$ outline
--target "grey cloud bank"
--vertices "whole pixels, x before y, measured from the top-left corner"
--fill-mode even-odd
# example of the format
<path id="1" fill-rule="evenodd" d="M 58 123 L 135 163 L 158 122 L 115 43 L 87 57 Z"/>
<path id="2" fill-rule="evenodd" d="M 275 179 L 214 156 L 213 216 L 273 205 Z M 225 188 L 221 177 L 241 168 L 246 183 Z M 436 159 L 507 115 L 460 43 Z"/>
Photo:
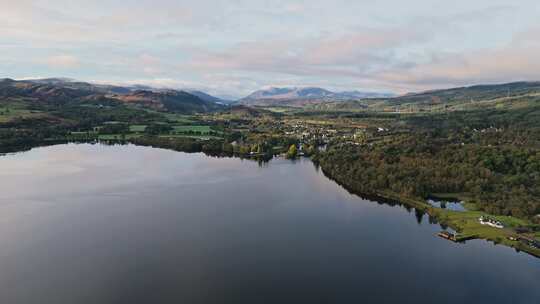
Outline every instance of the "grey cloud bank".
<path id="1" fill-rule="evenodd" d="M 241 96 L 261 87 L 277 84 L 296 86 L 320 86 L 336 90 L 360 89 L 390 91 L 399 93 L 468 84 L 540 79 L 540 30 L 537 19 L 540 14 L 540 3 L 536 1 L 522 1 L 511 3 L 507 1 L 406 1 L 258 1 L 107 1 L 27 0 L 11 1 L 2 0 L 0 14 L 0 68 L 4 77 L 20 78 L 38 75 L 43 77 L 62 76 L 89 81 L 149 84 L 159 86 L 200 88 L 215 94 Z"/>

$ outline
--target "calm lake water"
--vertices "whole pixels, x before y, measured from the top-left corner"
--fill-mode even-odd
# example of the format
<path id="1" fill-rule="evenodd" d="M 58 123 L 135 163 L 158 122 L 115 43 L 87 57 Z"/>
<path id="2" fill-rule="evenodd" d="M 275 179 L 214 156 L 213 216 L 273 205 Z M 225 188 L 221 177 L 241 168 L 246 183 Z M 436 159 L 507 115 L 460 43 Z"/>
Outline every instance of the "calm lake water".
<path id="1" fill-rule="evenodd" d="M 435 236 L 441 228 L 413 210 L 377 203 L 352 195 L 318 171 L 309 160 L 293 161 L 276 159 L 265 165 L 238 159 L 221 159 L 143 147 L 68 144 L 41 148 L 0 158 L 0 303 L 71 303 L 440 303 L 540 303 L 540 259 L 483 241 L 455 244 Z"/>
<path id="2" fill-rule="evenodd" d="M 467 211 L 462 202 L 456 201 L 446 201 L 442 200 L 428 199 L 427 202 L 432 206 L 438 208 L 446 209 L 454 211 L 462 212 Z"/>

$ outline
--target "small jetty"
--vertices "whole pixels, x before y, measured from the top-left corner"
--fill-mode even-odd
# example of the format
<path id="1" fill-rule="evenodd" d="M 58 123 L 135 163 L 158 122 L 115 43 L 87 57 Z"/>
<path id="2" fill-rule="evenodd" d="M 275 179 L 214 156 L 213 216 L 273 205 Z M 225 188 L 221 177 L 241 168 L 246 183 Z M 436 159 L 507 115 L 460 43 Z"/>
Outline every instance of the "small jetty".
<path id="1" fill-rule="evenodd" d="M 446 231 L 442 231 L 438 233 L 438 236 L 445 239 L 455 242 L 457 242 L 456 234 Z"/>
<path id="2" fill-rule="evenodd" d="M 466 235 L 454 233 L 445 230 L 438 233 L 437 235 L 442 238 L 449 240 L 453 242 L 460 243 L 464 242 L 468 240 L 476 239 L 478 237 L 475 235 Z"/>

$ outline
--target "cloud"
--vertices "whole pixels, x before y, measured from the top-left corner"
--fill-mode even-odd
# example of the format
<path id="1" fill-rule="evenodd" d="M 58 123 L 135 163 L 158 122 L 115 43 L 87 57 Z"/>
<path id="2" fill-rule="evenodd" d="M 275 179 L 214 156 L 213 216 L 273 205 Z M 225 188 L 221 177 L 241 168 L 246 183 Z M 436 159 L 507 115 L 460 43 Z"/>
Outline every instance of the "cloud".
<path id="1" fill-rule="evenodd" d="M 154 75 L 156 75 L 162 73 L 163 68 L 161 59 L 159 58 L 146 53 L 144 53 L 138 57 L 138 61 L 137 66 L 140 67 L 145 74 Z"/>
<path id="2" fill-rule="evenodd" d="M 70 69 L 77 68 L 80 66 L 80 62 L 78 58 L 74 56 L 65 54 L 63 55 L 57 55 L 49 57 L 45 61 L 48 66 L 52 68 L 57 68 Z"/>
<path id="3" fill-rule="evenodd" d="M 535 28 L 531 28 L 515 35 L 513 40 L 509 44 L 496 48 L 473 50 L 465 52 L 440 52 L 433 54 L 430 61 L 416 64 L 403 68 L 388 69 L 372 76 L 376 79 L 387 84 L 398 84 L 403 87 L 426 89 L 486 83 L 494 83 L 529 80 L 540 80 L 540 42 L 537 38 L 540 30 Z"/>
<path id="4" fill-rule="evenodd" d="M 520 32 L 515 35 L 513 40 L 512 42 L 513 44 L 522 45 L 531 45 L 540 46 L 540 26 L 537 26 L 529 28 L 527 30 Z"/>
<path id="5" fill-rule="evenodd" d="M 42 3 L 41 1 L 23 0 L 2 3 L 2 10 L 0 10 L 0 37 L 29 41 L 36 43 L 99 43 L 117 43 L 139 39 L 146 34 L 147 29 L 163 27 L 175 27 L 185 25 L 194 21 L 192 12 L 187 5 L 172 5 L 162 6 L 143 1 L 139 3 L 132 3 L 129 9 L 124 6 L 112 3 L 96 3 L 90 2 L 79 5 L 74 0 L 66 3 L 62 0 L 52 3 Z"/>
<path id="6" fill-rule="evenodd" d="M 229 49 L 221 52 L 208 52 L 195 57 L 191 63 L 194 67 L 212 70 L 234 69 L 238 70 L 267 71 L 286 74 L 304 75 L 318 70 L 334 74 L 351 74 L 351 70 L 365 69 L 388 60 L 393 50 L 398 48 L 407 42 L 411 43 L 420 41 L 424 37 L 422 33 L 399 29 L 362 29 L 354 32 L 343 34 L 339 36 L 324 35 L 307 39 L 295 40 L 281 40 L 246 42 L 240 43 Z"/>
<path id="7" fill-rule="evenodd" d="M 300 78 L 304 81 L 321 84 L 330 82 L 329 86 L 338 87 L 345 83 L 354 86 L 404 92 L 481 83 L 492 83 L 523 80 L 540 80 L 540 36 L 540 28 L 534 27 L 515 33 L 507 43 L 487 48 L 467 48 L 450 50 L 436 47 L 437 32 L 405 27 L 394 28 L 372 28 L 360 29 L 339 35 L 324 35 L 307 39 L 291 40 L 275 40 L 243 42 L 221 52 L 202 52 L 191 61 L 192 68 L 196 70 L 204 70 L 208 73 L 221 73 L 228 71 L 243 73 L 257 79 L 266 77 L 267 83 L 275 82 L 276 78 L 282 83 L 284 79 L 298 83 Z M 492 8 L 494 13 L 501 12 L 503 8 Z M 462 19 L 476 14 L 462 14 Z M 314 74 L 319 80 L 313 79 Z"/>
<path id="8" fill-rule="evenodd" d="M 392 1 L 337 0 L 333 2 L 322 0 L 303 1 L 279 0 L 271 2 L 260 0 L 157 0 L 93 1 L 71 0 L 19 0 L 4 2 L 0 14 L 0 69 L 14 77 L 36 73 L 51 77 L 58 76 L 58 69 L 72 78 L 126 80 L 139 79 L 171 86 L 194 86 L 220 92 L 243 93 L 268 84 L 312 85 L 343 89 L 374 89 L 402 91 L 419 90 L 473 83 L 539 79 L 540 29 L 537 22 L 540 2 L 529 0 L 510 3 L 504 0 L 452 1 L 411 0 L 405 4 Z"/>
<path id="9" fill-rule="evenodd" d="M 289 3 L 291 4 L 286 4 L 284 7 L 284 11 L 290 13 L 302 13 L 306 11 L 306 6 L 301 4 L 295 3 Z"/>

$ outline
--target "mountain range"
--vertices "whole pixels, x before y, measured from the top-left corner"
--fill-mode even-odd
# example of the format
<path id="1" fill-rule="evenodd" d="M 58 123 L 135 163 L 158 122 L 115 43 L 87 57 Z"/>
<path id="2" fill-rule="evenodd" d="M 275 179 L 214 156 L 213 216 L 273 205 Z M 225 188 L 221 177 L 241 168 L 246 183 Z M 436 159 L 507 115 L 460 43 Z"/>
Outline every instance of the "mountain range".
<path id="1" fill-rule="evenodd" d="M 540 82 L 528 82 L 522 81 L 502 84 L 482 85 L 477 85 L 445 89 L 434 90 L 416 93 L 410 93 L 405 95 L 390 99 L 393 104 L 423 104 L 427 103 L 444 104 L 455 102 L 472 102 L 490 99 L 517 96 L 540 93 Z"/>
<path id="2" fill-rule="evenodd" d="M 121 86 L 102 84 L 94 84 L 61 78 L 50 78 L 46 79 L 26 80 L 0 79 L 0 102 L 7 100 L 22 99 L 30 102 L 48 104 L 59 106 L 75 103 L 90 103 L 98 104 L 121 103 L 156 110 L 169 111 L 188 114 L 225 110 L 232 104 L 247 106 L 283 106 L 325 111 L 369 109 L 377 111 L 390 108 L 395 109 L 413 106 L 426 109 L 443 106 L 444 107 L 462 105 L 467 107 L 486 106 L 497 103 L 501 106 L 499 99 L 507 103 L 517 104 L 516 97 L 540 96 L 540 82 L 518 82 L 490 85 L 479 85 L 412 93 L 399 96 L 383 93 L 371 93 L 356 91 L 338 93 L 315 87 L 293 88 L 271 88 L 257 91 L 242 99 L 232 102 L 221 99 L 201 91 L 161 89 L 144 86 Z M 519 102 L 529 102 L 525 99 Z"/>
<path id="3" fill-rule="evenodd" d="M 238 103 L 247 105 L 270 106 L 276 106 L 280 105 L 285 106 L 304 106 L 308 104 L 313 104 L 327 102 L 353 100 L 369 98 L 385 98 L 392 97 L 392 94 L 371 92 L 352 91 L 340 92 L 333 92 L 322 88 L 314 87 L 301 87 L 281 88 L 274 87 L 257 91 L 238 101 Z"/>
<path id="4" fill-rule="evenodd" d="M 68 80 L 59 78 L 48 78 L 50 79 L 26 80 L 18 81 L 10 79 L 0 79 L 0 100 L 13 99 L 22 99 L 37 103 L 56 105 L 63 105 L 92 102 L 105 104 L 118 102 L 156 110 L 163 110 L 181 113 L 196 113 L 216 111 L 224 108 L 225 106 L 217 102 L 215 98 L 207 94 L 201 97 L 185 91 L 156 89 L 158 90 L 146 89 L 108 85 L 93 84 Z"/>

